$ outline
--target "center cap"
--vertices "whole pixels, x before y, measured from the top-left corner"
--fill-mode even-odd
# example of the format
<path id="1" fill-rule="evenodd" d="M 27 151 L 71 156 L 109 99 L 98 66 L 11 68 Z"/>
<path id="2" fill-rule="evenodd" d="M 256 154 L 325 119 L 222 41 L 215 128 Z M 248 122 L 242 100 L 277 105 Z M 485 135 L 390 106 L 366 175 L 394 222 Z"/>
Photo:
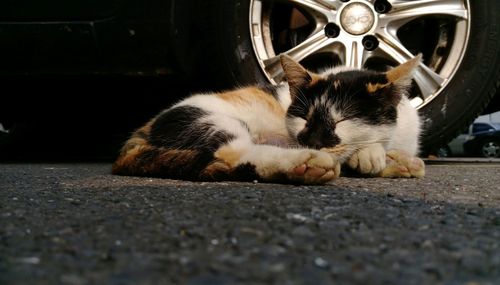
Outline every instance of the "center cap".
<path id="1" fill-rule="evenodd" d="M 340 21 L 343 28 L 349 33 L 355 35 L 361 35 L 369 31 L 372 27 L 374 23 L 375 17 L 373 12 L 367 4 L 357 2 L 346 5 L 342 11 L 340 17 Z"/>

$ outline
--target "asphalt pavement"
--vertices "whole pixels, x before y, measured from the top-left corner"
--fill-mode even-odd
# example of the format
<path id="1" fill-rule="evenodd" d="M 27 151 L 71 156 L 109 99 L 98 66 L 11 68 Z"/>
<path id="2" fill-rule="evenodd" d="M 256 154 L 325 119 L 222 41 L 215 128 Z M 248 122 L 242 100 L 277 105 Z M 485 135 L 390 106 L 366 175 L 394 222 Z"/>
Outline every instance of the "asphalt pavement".
<path id="1" fill-rule="evenodd" d="M 304 186 L 255 183 L 199 183 L 159 179 L 111 176 L 109 163 L 0 164 L 0 284 L 287 284 L 500 284 L 500 163 L 460 163 L 434 164 L 430 162 L 427 168 L 427 177 L 419 179 L 341 178 L 326 186 Z"/>

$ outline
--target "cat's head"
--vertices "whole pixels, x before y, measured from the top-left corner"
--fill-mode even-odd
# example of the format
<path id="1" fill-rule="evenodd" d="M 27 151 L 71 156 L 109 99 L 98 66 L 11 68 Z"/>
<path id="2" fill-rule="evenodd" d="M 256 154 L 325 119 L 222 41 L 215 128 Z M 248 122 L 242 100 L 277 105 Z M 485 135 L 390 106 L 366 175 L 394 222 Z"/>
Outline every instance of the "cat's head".
<path id="1" fill-rule="evenodd" d="M 299 144 L 317 149 L 331 147 L 341 144 L 346 145 L 365 144 L 377 142 L 383 143 L 389 140 L 396 126 L 397 112 L 397 107 L 410 85 L 413 72 L 421 60 L 421 55 L 386 72 L 340 68 L 329 70 L 321 74 L 312 73 L 287 56 L 281 56 L 281 62 L 290 90 L 292 101 L 287 111 L 287 127 L 291 136 L 297 139 Z"/>

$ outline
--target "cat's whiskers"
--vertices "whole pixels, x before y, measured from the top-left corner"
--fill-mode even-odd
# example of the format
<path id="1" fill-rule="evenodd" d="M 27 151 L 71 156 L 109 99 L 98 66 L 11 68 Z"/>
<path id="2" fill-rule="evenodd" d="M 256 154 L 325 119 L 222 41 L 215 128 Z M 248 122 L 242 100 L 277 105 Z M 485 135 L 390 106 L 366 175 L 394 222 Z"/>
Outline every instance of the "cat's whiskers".
<path id="1" fill-rule="evenodd" d="M 362 141 L 350 142 L 346 144 L 340 144 L 333 147 L 328 148 L 324 148 L 321 150 L 328 152 L 328 153 L 336 155 L 339 160 L 343 161 L 348 158 L 358 150 L 363 148 L 369 145 L 374 144 L 386 142 L 387 142 L 391 141 L 388 139 L 382 139 L 378 140 L 370 140 Z"/>
<path id="2" fill-rule="evenodd" d="M 367 145 L 381 143 L 392 141 L 389 139 L 381 139 L 379 140 L 375 140 L 359 141 L 349 142 L 349 145 Z"/>
<path id="3" fill-rule="evenodd" d="M 300 104 L 300 106 L 304 108 L 304 111 L 306 111 L 308 105 L 310 105 L 306 102 L 305 95 L 301 90 L 298 91 L 300 92 L 299 96 L 296 96 L 295 98 Z"/>

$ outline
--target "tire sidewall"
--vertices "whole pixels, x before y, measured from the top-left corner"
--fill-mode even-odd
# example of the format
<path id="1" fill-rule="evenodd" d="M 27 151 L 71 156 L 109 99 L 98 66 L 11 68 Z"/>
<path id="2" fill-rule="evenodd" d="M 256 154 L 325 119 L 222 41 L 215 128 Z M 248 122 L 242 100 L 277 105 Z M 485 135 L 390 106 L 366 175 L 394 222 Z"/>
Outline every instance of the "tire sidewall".
<path id="1" fill-rule="evenodd" d="M 216 17 L 211 18 L 216 21 L 215 25 L 217 29 L 213 35 L 218 38 L 215 43 L 217 56 L 210 58 L 205 57 L 209 62 L 212 58 L 220 60 L 213 65 L 222 65 L 224 70 L 217 75 L 224 87 L 233 87 L 259 83 L 268 83 L 268 82 L 258 63 L 253 47 L 249 27 L 250 0 L 221 0 L 211 6 L 216 9 Z"/>

